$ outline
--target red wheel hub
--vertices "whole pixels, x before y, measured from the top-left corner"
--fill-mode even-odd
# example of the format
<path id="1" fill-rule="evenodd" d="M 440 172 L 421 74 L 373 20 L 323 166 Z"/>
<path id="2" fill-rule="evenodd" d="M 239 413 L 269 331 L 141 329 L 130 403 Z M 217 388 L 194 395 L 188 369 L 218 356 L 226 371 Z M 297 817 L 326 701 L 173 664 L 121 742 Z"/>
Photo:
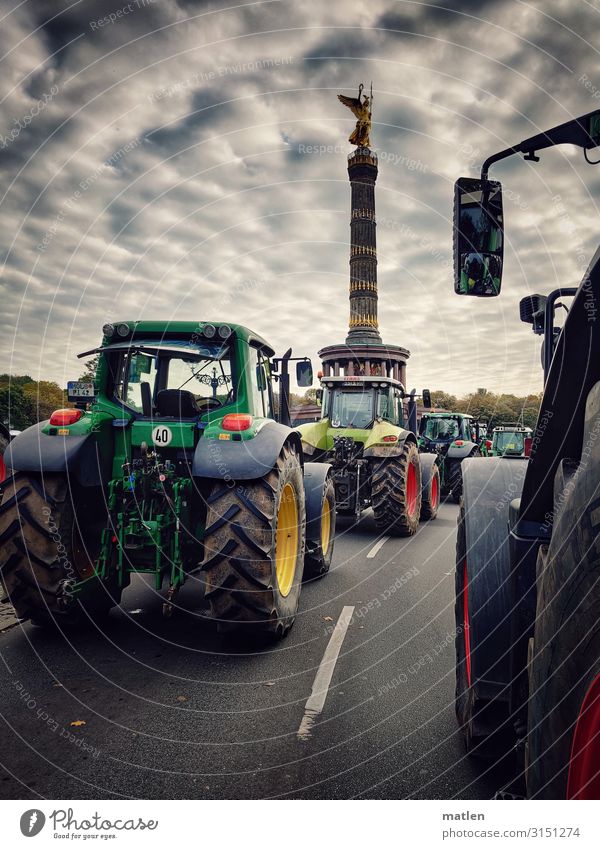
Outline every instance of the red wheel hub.
<path id="1" fill-rule="evenodd" d="M 408 515 L 412 517 L 415 514 L 417 505 L 417 477 L 414 463 L 411 462 L 408 467 L 406 482 L 406 499 Z"/>
<path id="2" fill-rule="evenodd" d="M 464 636 L 465 658 L 466 673 L 468 686 L 470 687 L 472 679 L 471 662 L 470 627 L 469 615 L 468 596 L 468 580 L 467 561 L 465 557 L 463 564 L 463 626 Z"/>
<path id="3" fill-rule="evenodd" d="M 600 674 L 598 674 L 589 688 L 584 698 L 573 736 L 571 752 L 567 788 L 567 799 L 594 800 L 600 799 Z"/>

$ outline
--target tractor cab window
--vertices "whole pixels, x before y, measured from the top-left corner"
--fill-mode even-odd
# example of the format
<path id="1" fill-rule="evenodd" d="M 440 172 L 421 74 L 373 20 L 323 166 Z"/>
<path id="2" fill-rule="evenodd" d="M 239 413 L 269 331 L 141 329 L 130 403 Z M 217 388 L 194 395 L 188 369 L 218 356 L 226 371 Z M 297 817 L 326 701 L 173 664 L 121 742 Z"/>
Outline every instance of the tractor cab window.
<path id="1" fill-rule="evenodd" d="M 427 438 L 433 440 L 438 440 L 455 439 L 459 437 L 459 427 L 456 419 L 428 418 L 425 425 L 422 435 Z"/>
<path id="2" fill-rule="evenodd" d="M 370 387 L 365 389 L 334 391 L 331 406 L 331 422 L 333 427 L 368 428 L 374 417 L 374 398 L 373 391 Z"/>
<path id="3" fill-rule="evenodd" d="M 393 410 L 393 400 L 390 395 L 390 391 L 386 388 L 377 392 L 377 417 L 383 419 L 383 420 L 394 421 Z"/>
<path id="4" fill-rule="evenodd" d="M 514 454 L 521 455 L 524 451 L 524 440 L 525 434 L 513 431 L 502 431 L 494 434 L 494 448 L 503 453 Z"/>
<path id="5" fill-rule="evenodd" d="M 259 417 L 274 418 L 272 389 L 271 382 L 270 362 L 264 352 L 258 348 L 251 346 L 249 350 L 250 355 L 249 360 L 250 366 L 250 384 L 253 403 L 254 414 Z"/>
<path id="6" fill-rule="evenodd" d="M 128 408 L 142 414 L 174 417 L 193 418 L 209 410 L 223 406 L 235 401 L 235 389 L 232 372 L 231 350 L 227 344 L 215 342 L 192 343 L 187 340 L 162 340 L 159 346 L 151 341 L 140 341 L 138 346 L 125 346 L 120 350 L 115 345 L 115 354 L 118 358 L 114 373 L 113 393 L 115 398 Z"/>

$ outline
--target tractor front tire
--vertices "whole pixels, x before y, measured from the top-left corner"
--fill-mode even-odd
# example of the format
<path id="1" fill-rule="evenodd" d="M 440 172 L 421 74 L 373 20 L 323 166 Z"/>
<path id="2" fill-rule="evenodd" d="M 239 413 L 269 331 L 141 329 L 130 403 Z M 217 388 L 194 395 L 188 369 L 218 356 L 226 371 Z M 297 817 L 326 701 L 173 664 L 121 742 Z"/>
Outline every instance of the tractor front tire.
<path id="1" fill-rule="evenodd" d="M 377 529 L 399 536 L 409 536 L 414 534 L 418 527 L 421 508 L 421 470 L 417 446 L 412 442 L 406 442 L 400 455 L 386 459 L 378 464 L 372 473 L 372 492 L 371 497 L 374 516 Z"/>
<path id="2" fill-rule="evenodd" d="M 205 537 L 205 557 L 202 568 L 206 576 L 206 596 L 220 631 L 261 633 L 281 639 L 292 627 L 298 608 L 303 574 L 306 524 L 303 473 L 299 455 L 293 445 L 285 444 L 273 469 L 261 479 L 249 481 L 240 481 L 233 487 L 222 481 L 215 483 L 207 500 L 207 515 Z"/>
<path id="3" fill-rule="evenodd" d="M 306 537 L 307 543 L 304 565 L 304 581 L 322 577 L 328 572 L 332 561 L 335 536 L 336 510 L 335 486 L 330 474 L 326 479 L 323 489 L 321 511 L 319 516 L 314 520 L 307 523 Z"/>
<path id="4" fill-rule="evenodd" d="M 0 574 L 6 595 L 1 601 L 12 604 L 19 618 L 28 619 L 38 626 L 56 625 L 69 627 L 83 625 L 104 615 L 119 602 L 120 592 L 115 586 L 103 584 L 96 578 L 93 563 L 100 537 L 100 528 L 81 527 L 74 508 L 68 480 L 65 476 L 15 473 L 7 482 L 0 507 Z M 98 505 L 85 503 L 85 494 L 81 493 L 80 516 L 98 515 Z M 72 589 L 85 578 L 84 588 L 74 596 Z"/>

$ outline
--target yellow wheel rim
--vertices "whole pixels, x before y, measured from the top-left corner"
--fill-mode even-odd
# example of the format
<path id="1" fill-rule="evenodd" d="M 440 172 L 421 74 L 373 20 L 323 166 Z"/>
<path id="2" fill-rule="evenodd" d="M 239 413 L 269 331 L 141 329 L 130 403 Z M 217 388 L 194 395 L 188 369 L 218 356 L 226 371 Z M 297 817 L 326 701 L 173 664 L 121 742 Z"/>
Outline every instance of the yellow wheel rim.
<path id="1" fill-rule="evenodd" d="M 324 556 L 327 553 L 329 546 L 331 535 L 331 505 L 327 497 L 323 500 L 321 523 L 321 548 Z"/>
<path id="2" fill-rule="evenodd" d="M 298 520 L 298 507 L 296 493 L 292 484 L 288 483 L 284 486 L 277 516 L 275 570 L 280 593 L 284 597 L 288 595 L 292 587 L 295 575 L 298 550 L 299 533 Z"/>

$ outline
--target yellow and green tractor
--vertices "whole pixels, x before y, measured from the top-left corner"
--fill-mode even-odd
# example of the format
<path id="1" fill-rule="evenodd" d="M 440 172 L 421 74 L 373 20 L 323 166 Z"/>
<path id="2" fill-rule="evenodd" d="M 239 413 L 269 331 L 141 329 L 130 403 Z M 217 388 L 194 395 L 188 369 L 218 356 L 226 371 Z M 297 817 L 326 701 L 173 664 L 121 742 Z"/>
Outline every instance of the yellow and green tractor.
<path id="1" fill-rule="evenodd" d="M 319 422 L 303 425 L 298 430 L 305 456 L 313 461 L 331 464 L 338 514 L 352 516 L 357 520 L 363 511 L 372 506 L 376 528 L 402 537 L 415 534 L 420 520 L 434 520 L 438 511 L 440 495 L 440 480 L 437 454 L 419 454 L 415 432 L 406 426 L 404 411 L 405 389 L 399 381 L 390 377 L 356 375 L 324 376 L 319 396 L 323 415 Z M 409 404 L 414 405 L 414 397 L 410 397 Z"/>

